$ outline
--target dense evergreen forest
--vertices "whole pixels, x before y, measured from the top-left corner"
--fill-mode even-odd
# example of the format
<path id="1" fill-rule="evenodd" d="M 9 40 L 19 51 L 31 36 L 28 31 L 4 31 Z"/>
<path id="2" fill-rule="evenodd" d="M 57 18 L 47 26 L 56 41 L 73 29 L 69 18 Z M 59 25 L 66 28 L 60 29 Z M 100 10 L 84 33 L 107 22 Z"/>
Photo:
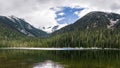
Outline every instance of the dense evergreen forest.
<path id="1" fill-rule="evenodd" d="M 63 33 L 64 34 L 59 34 L 45 38 L 35 37 L 27 37 L 23 35 L 16 32 L 14 32 L 9 30 L 5 30 L 2 28 L 0 28 L 0 47 L 95 47 L 110 48 L 119 48 L 120 46 L 120 34 L 119 29 L 112 30 L 106 29 L 97 29 L 81 30 L 77 30 L 69 32 Z"/>
<path id="2" fill-rule="evenodd" d="M 58 36 L 53 37 L 52 45 L 56 45 L 56 47 L 60 46 L 61 47 L 100 47 L 105 48 L 109 47 L 108 48 L 110 47 L 115 48 L 119 48 L 120 46 L 120 41 L 119 43 L 120 39 L 120 34 L 119 30 L 115 30 L 103 29 L 92 29 L 88 30 L 78 30 L 71 32 L 65 33 L 61 35 L 56 35 Z"/>

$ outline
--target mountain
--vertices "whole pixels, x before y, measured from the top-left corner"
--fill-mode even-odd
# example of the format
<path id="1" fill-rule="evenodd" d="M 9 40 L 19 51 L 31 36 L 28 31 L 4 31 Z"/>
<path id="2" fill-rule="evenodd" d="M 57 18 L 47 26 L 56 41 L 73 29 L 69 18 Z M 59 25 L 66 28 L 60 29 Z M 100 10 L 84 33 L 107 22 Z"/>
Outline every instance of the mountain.
<path id="1" fill-rule="evenodd" d="M 7 39 L 7 42 L 9 37 L 9 39 L 12 38 L 16 38 L 25 37 L 25 35 L 21 33 L 15 29 L 14 29 L 9 26 L 5 24 L 0 22 L 0 38 L 1 40 L 6 39 Z M 1 45 L 2 40 L 0 43 Z"/>
<path id="2" fill-rule="evenodd" d="M 46 27 L 38 28 L 46 32 L 50 33 L 54 32 L 58 30 L 64 26 L 66 25 L 54 25 L 52 26 Z"/>
<path id="3" fill-rule="evenodd" d="M 26 22 L 25 20 L 19 18 L 13 17 L 15 16 L 10 17 L 0 16 L 0 47 L 85 47 L 89 48 L 87 47 L 109 48 L 120 48 L 120 30 L 119 32 L 120 24 L 120 16 L 119 14 L 111 13 L 99 12 L 95 11 L 97 12 L 91 12 L 84 16 L 74 23 L 63 28 L 57 31 L 56 31 L 49 36 L 49 38 L 43 39 L 39 39 L 40 36 L 41 37 L 45 37 L 47 33 L 44 32 L 35 28 L 31 25 Z M 38 38 L 30 37 L 26 37 L 26 35 L 29 36 L 34 36 L 38 37 Z M 51 29 L 54 27 L 49 26 L 47 29 Z M 57 26 L 55 26 L 55 29 L 58 29 Z M 46 29 L 46 28 L 47 27 L 43 27 L 43 29 Z"/>
<path id="4" fill-rule="evenodd" d="M 57 29 L 58 31 L 59 25 L 55 25 L 57 26 L 52 27 L 52 32 L 56 31 Z"/>
<path id="5" fill-rule="evenodd" d="M 25 19 L 18 18 L 14 16 L 7 16 L 9 17 L 4 16 L 0 16 L 0 24 L 3 24 L 7 26 L 11 29 L 18 31 L 18 32 L 23 34 L 27 36 L 41 37 L 47 36 L 47 33 L 34 27 L 24 20 Z"/>
<path id="6" fill-rule="evenodd" d="M 97 48 L 95 47 L 106 48 L 120 48 L 120 37 L 119 39 L 120 35 L 120 15 L 115 13 L 110 13 L 102 12 L 94 11 L 96 12 L 91 12 L 87 14 L 83 17 L 78 20 L 74 23 L 65 27 L 64 27 L 61 29 L 51 34 L 51 38 L 52 37 L 50 41 L 53 41 L 49 45 L 53 46 L 62 47 L 93 47 Z"/>
<path id="7" fill-rule="evenodd" d="M 76 30 L 92 29 L 102 28 L 111 29 L 120 28 L 120 15 L 115 13 L 109 13 L 97 11 L 93 11 L 95 12 L 91 12 L 87 14 L 83 17 L 78 20 L 74 23 L 62 28 L 62 29 L 59 30 L 53 33 L 54 34 L 63 33 Z"/>
<path id="8" fill-rule="evenodd" d="M 50 31 L 50 33 L 55 31 L 58 30 L 59 26 L 60 25 L 55 25 L 57 26 L 52 26 L 39 28 L 40 29 L 49 33 Z"/>

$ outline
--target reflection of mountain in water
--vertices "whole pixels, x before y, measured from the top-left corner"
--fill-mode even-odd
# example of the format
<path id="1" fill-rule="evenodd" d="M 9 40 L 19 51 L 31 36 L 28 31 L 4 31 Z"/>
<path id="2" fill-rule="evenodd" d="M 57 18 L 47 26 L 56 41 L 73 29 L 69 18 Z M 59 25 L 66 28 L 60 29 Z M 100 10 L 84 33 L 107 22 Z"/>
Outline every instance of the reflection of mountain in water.
<path id="1" fill-rule="evenodd" d="M 32 68 L 64 68 L 64 67 L 56 62 L 50 61 L 52 60 L 48 60 L 42 63 L 39 63 Z"/>

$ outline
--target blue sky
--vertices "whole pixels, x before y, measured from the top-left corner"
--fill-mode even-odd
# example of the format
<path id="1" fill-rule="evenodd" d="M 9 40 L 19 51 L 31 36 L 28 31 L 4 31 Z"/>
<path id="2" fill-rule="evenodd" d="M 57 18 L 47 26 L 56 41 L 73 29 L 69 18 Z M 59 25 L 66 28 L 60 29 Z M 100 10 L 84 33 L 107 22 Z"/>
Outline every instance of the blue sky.
<path id="1" fill-rule="evenodd" d="M 79 20 L 79 15 L 78 14 L 83 10 L 85 9 L 83 8 L 76 8 L 66 7 L 62 7 L 61 6 L 62 10 L 58 11 L 57 10 L 55 14 L 58 16 L 54 19 L 58 22 L 56 23 L 62 24 L 66 24 L 64 23 L 69 24 L 74 23 L 78 18 Z"/>

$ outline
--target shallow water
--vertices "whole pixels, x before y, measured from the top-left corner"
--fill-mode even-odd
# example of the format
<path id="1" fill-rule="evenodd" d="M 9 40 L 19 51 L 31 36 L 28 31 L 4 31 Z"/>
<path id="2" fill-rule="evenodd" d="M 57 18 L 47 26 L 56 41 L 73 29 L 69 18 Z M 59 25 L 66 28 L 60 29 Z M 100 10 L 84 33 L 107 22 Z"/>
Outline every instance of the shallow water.
<path id="1" fill-rule="evenodd" d="M 11 50 L 4 49 L 6 50 L 2 49 L 0 51 L 0 68 L 119 68 L 120 66 L 120 51 L 118 50 L 21 50 L 19 49 L 15 50 L 9 49 Z"/>

